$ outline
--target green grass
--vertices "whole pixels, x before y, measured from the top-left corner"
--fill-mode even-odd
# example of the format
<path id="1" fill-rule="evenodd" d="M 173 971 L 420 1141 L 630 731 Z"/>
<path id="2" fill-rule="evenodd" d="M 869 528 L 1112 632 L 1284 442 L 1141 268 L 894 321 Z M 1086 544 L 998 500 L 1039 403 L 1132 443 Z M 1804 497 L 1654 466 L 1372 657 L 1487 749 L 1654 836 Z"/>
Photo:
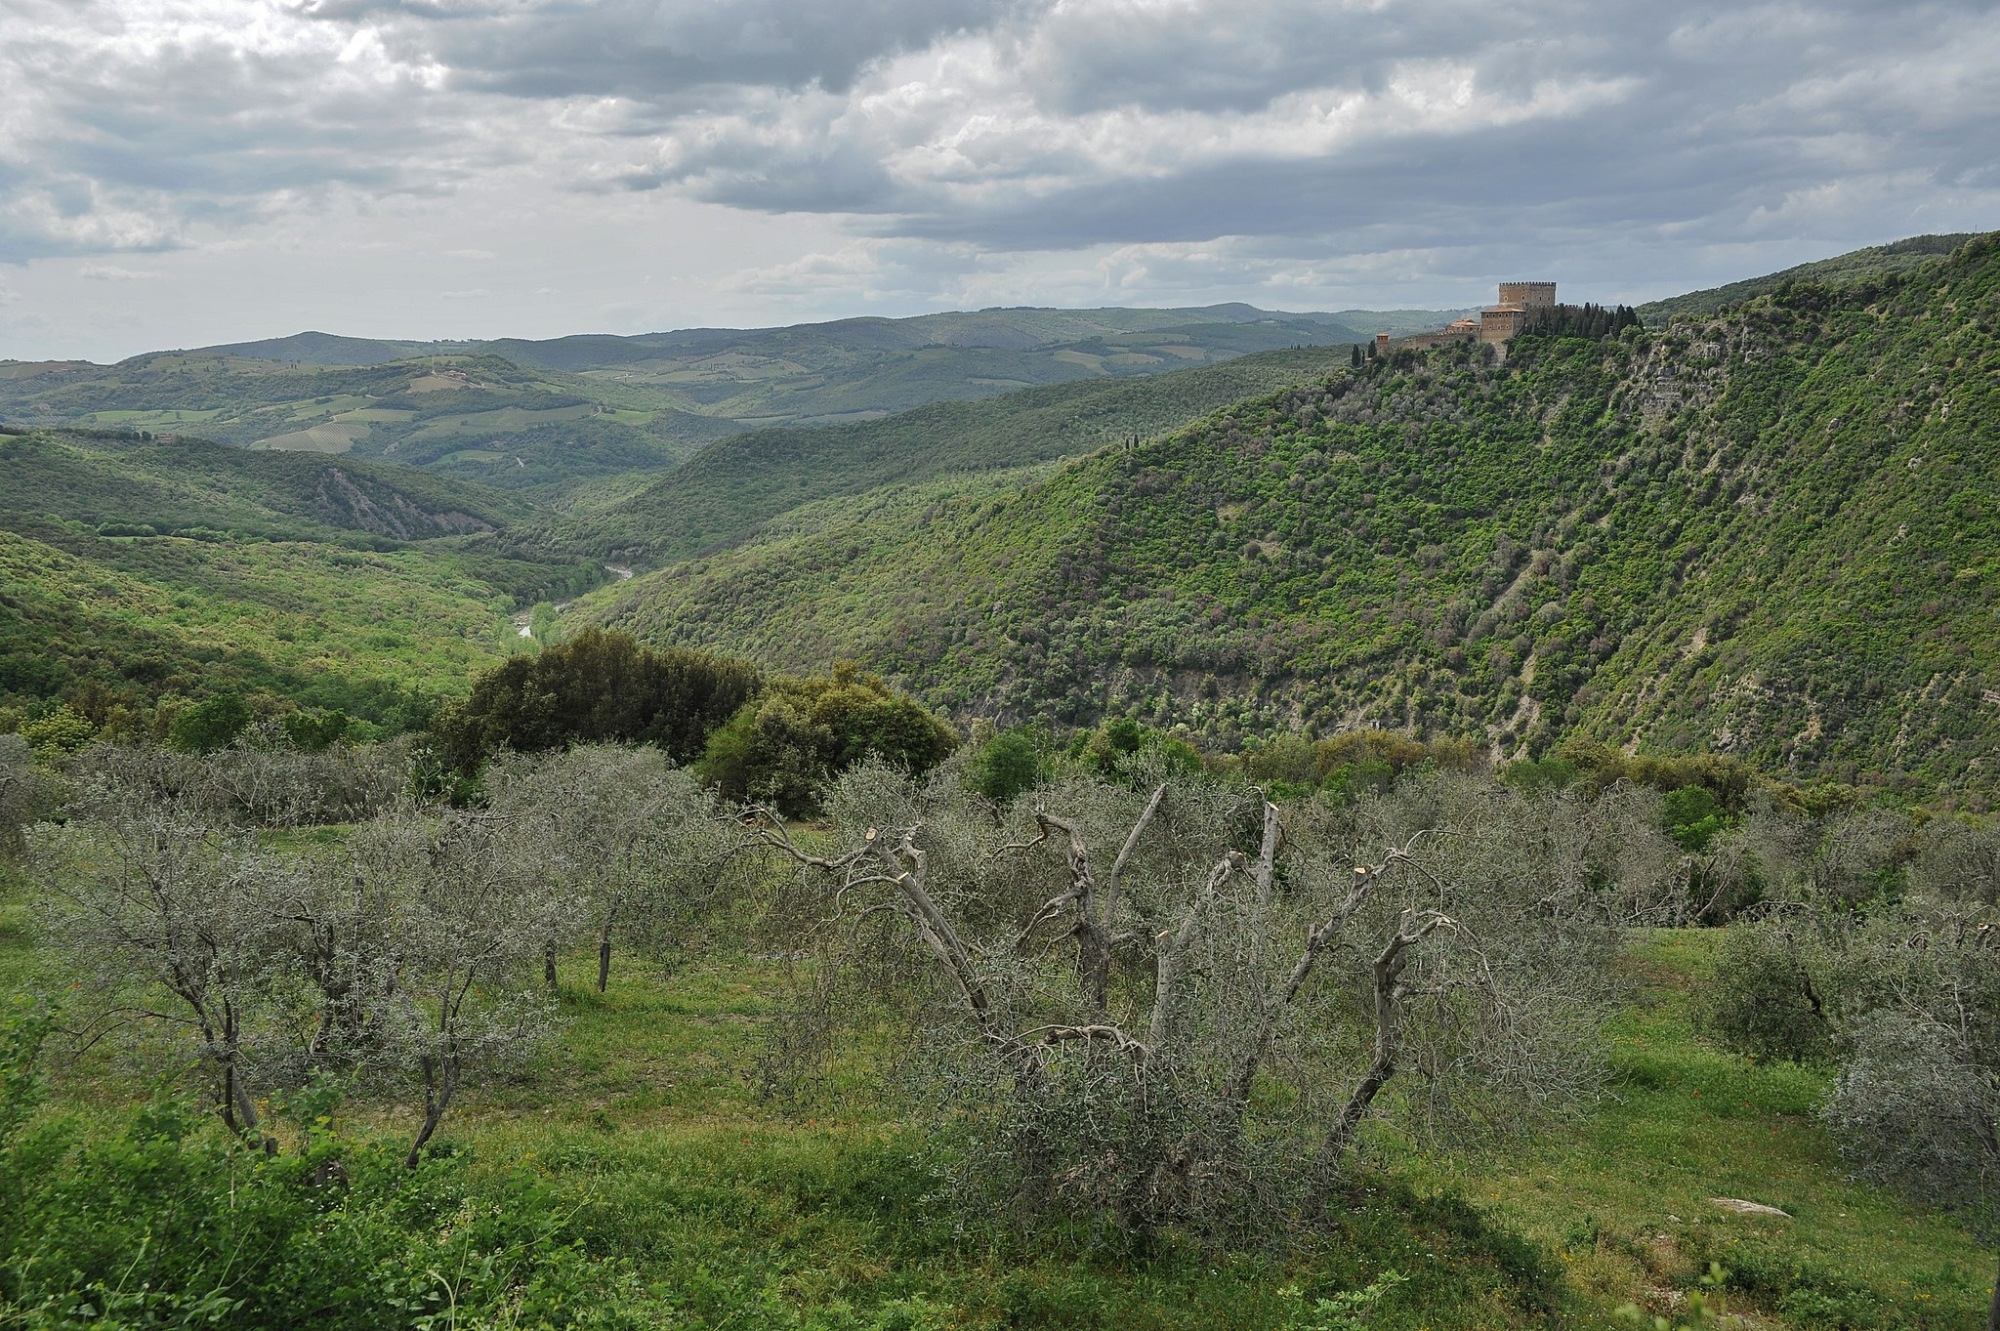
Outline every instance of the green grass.
<path id="1" fill-rule="evenodd" d="M 1636 941 L 1628 958 L 1638 996 L 1609 1029 L 1615 1072 L 1612 1096 L 1586 1122 L 1495 1170 L 1450 1169 L 1435 1161 L 1414 1164 L 1419 1176 L 1458 1186 L 1500 1220 L 1559 1254 L 1579 1288 L 1621 1298 L 1656 1287 L 1686 1287 L 1713 1259 L 1731 1272 L 1737 1308 L 1798 1314 L 1790 1325 L 1828 1325 L 1827 1305 L 1840 1305 L 1853 1326 L 1968 1328 L 1978 1324 L 1992 1289 L 1993 1255 L 1946 1216 L 1918 1211 L 1889 1193 L 1850 1181 L 1815 1115 L 1830 1075 L 1786 1064 L 1761 1066 L 1712 1046 L 1697 1033 L 1697 1008 L 1723 937 L 1718 931 L 1662 931 Z M 1715 1196 L 1757 1202 L 1790 1212 L 1790 1220 L 1734 1215 L 1712 1203 Z"/>
<path id="2" fill-rule="evenodd" d="M 1614 1092 L 1581 1122 L 1523 1153 L 1477 1164 L 1410 1155 L 1378 1135 L 1378 1173 L 1356 1187 L 1337 1232 L 1285 1258 L 1244 1255 L 1223 1262 L 1177 1247 L 1141 1264 L 1080 1255 L 1036 1261 L 959 1239 L 930 1206 L 920 1140 L 855 1076 L 815 1109 L 789 1114 L 756 1099 L 752 1077 L 762 1023 L 782 999 L 774 969 L 738 961 L 707 961 L 667 976 L 623 958 L 607 996 L 582 987 L 588 958 L 564 965 L 564 1046 L 530 1084 L 489 1092 L 454 1131 L 486 1160 L 529 1160 L 553 1182 L 590 1189 L 592 1231 L 638 1238 L 646 1261 L 673 1282 L 699 1286 L 703 1271 L 736 1292 L 754 1284 L 794 1303 L 844 1298 L 863 1306 L 916 1296 L 953 1307 L 972 1325 L 1004 1324 L 1027 1308 L 1033 1326 L 1276 1326 L 1275 1285 L 1299 1277 L 1324 1289 L 1358 1286 L 1391 1265 L 1418 1278 L 1383 1309 L 1383 1327 L 1536 1325 L 1549 1313 L 1520 1305 L 1503 1236 L 1518 1232 L 1566 1279 L 1565 1325 L 1609 1325 L 1607 1311 L 1628 1300 L 1665 1306 L 1662 1291 L 1690 1289 L 1711 1258 L 1730 1270 L 1732 1308 L 1796 1327 L 1972 1327 L 1990 1292 L 1991 1255 L 1950 1220 L 1848 1180 L 1814 1116 L 1826 1074 L 1789 1066 L 1759 1067 L 1709 1046 L 1695 1031 L 1694 1008 L 1720 934 L 1664 931 L 1635 940 L 1630 956 L 1635 998 L 1612 1026 Z M 1758 1201 L 1792 1212 L 1791 1221 L 1734 1217 L 1707 1200 L 1715 1195 Z"/>
<path id="3" fill-rule="evenodd" d="M 762 1030 L 785 995 L 778 967 L 724 954 L 666 971 L 632 956 L 617 957 L 608 994 L 594 992 L 594 957 L 567 957 L 561 969 L 562 1039 L 523 1079 L 471 1089 L 442 1137 L 494 1181 L 526 1169 L 557 1190 L 591 1252 L 631 1260 L 656 1297 L 692 1328 L 863 1326 L 884 1310 L 919 1311 L 939 1327 L 1278 1328 L 1286 1325 L 1285 1283 L 1318 1295 L 1363 1285 L 1391 1267 L 1413 1277 L 1383 1303 L 1372 1325 L 1404 1331 L 1549 1326 L 1613 1328 L 1612 1308 L 1628 1300 L 1662 1307 L 1714 1258 L 1731 1271 L 1730 1309 L 1768 1327 L 1972 1328 L 1990 1288 L 1991 1255 L 1946 1219 L 1847 1181 L 1812 1115 L 1825 1076 L 1789 1066 L 1762 1068 L 1709 1047 L 1694 1029 L 1693 1010 L 1720 935 L 1666 931 L 1636 938 L 1629 955 L 1634 998 L 1613 1026 L 1615 1092 L 1579 1123 L 1509 1157 L 1447 1160 L 1413 1154 L 1377 1133 L 1370 1168 L 1341 1196 L 1331 1228 L 1288 1251 L 1217 1253 L 1173 1240 L 1144 1257 L 1088 1246 L 1025 1251 L 939 1204 L 923 1139 L 857 1060 L 831 1096 L 791 1108 L 759 1099 L 754 1073 Z M 49 983 L 33 952 L 23 884 L 0 878 L 0 992 Z M 143 1093 L 103 1058 L 58 1070 L 61 1107 L 83 1112 Z M 398 1135 L 410 1129 L 408 1108 L 356 1106 L 347 1115 L 360 1133 Z M 1793 1220 L 1729 1217 L 1706 1200 L 1720 1194 L 1780 1206 Z"/>

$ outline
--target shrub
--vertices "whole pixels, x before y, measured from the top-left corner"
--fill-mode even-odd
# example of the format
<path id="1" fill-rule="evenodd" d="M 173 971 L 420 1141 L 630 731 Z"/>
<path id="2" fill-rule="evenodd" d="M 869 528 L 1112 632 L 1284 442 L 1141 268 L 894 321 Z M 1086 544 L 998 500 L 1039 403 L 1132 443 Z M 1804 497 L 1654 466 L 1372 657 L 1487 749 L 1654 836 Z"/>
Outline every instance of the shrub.
<path id="1" fill-rule="evenodd" d="M 330 712 L 295 712 L 284 718 L 283 729 L 287 740 L 295 747 L 305 752 L 314 753 L 324 752 L 347 736 L 352 721 L 344 711 L 335 710 Z"/>
<path id="2" fill-rule="evenodd" d="M 171 1099 L 82 1121 L 39 1115 L 33 1063 L 40 1026 L 17 1014 L 0 1030 L 0 1324 L 29 1326 L 182 1327 L 244 1328 L 307 1326 L 333 1331 L 461 1325 L 629 1328 L 660 1324 L 664 1308 L 643 1316 L 645 1297 L 623 1267 L 587 1256 L 569 1229 L 575 1205 L 523 1172 L 479 1185 L 468 1155 L 434 1156 L 407 1172 L 389 1144 L 335 1135 L 323 1117 L 306 1125 L 301 1149 L 274 1157 L 219 1132 L 190 1107 Z"/>
<path id="3" fill-rule="evenodd" d="M 1558 756 L 1597 791 L 1622 780 L 1672 793 L 1698 786 L 1710 793 L 1721 812 L 1738 815 L 1746 809 L 1753 791 L 1770 783 L 1745 763 L 1722 754 L 1678 755 L 1630 755 L 1593 740 L 1573 740 L 1563 745 Z"/>
<path id="4" fill-rule="evenodd" d="M 993 735 L 972 758 L 967 771 L 967 779 L 972 789 L 998 803 L 1008 803 L 1037 785 L 1043 778 L 1047 765 L 1037 734 L 1025 728 L 1015 728 Z"/>
<path id="5" fill-rule="evenodd" d="M 534 656 L 518 656 L 476 679 L 469 698 L 439 716 L 433 725 L 448 760 L 467 773 L 500 748 L 536 753 L 575 744 L 619 741 L 655 743 L 677 762 L 686 763 L 701 753 L 714 729 L 739 711 L 759 690 L 759 673 L 747 662 L 688 649 L 650 649 L 627 634 L 591 628 Z"/>
<path id="6" fill-rule="evenodd" d="M 1100 777 L 1116 778 L 1123 774 L 1135 758 L 1143 752 L 1157 752 L 1170 767 L 1183 774 L 1198 772 L 1202 769 L 1201 754 L 1186 741 L 1144 725 L 1128 716 L 1113 719 L 1095 731 L 1081 732 L 1072 740 L 1068 752 L 1069 757 Z"/>
<path id="7" fill-rule="evenodd" d="M 1460 771 L 1476 771 L 1483 765 L 1478 751 L 1467 741 L 1444 738 L 1427 743 L 1412 736 L 1377 730 L 1342 733 L 1319 742 L 1314 749 L 1316 768 L 1322 784 L 1343 770 L 1386 767 L 1393 776 L 1430 761 L 1437 768 Z"/>
<path id="8" fill-rule="evenodd" d="M 204 701 L 180 713 L 171 724 L 168 741 L 170 746 L 183 752 L 210 753 L 227 747 L 250 725 L 251 710 L 241 697 L 234 694 L 225 694 Z"/>
<path id="9" fill-rule="evenodd" d="M 1500 771 L 1501 780 L 1514 789 L 1527 793 L 1561 790 L 1575 784 L 1579 778 L 1578 768 L 1573 762 L 1552 756 L 1540 759 L 1525 759 L 1508 764 Z"/>
<path id="10" fill-rule="evenodd" d="M 1707 787 L 1694 784 L 1669 791 L 1663 799 L 1664 827 L 1682 849 L 1694 853 L 1705 851 L 1715 836 L 1729 827 L 1729 820 L 1719 801 Z"/>
<path id="11" fill-rule="evenodd" d="M 26 722 L 20 727 L 19 734 L 36 753 L 45 757 L 63 753 L 75 753 L 88 745 L 95 735 L 95 728 L 88 720 L 65 704 L 60 704 L 39 718 Z"/>
<path id="12" fill-rule="evenodd" d="M 830 778 L 873 755 L 911 772 L 926 772 L 957 747 L 957 733 L 915 700 L 895 691 L 877 676 L 861 674 L 851 663 L 841 663 L 831 676 L 771 681 L 762 697 L 746 704 L 711 737 L 697 771 L 729 798 L 771 804 L 790 817 L 816 809 L 819 791 Z"/>

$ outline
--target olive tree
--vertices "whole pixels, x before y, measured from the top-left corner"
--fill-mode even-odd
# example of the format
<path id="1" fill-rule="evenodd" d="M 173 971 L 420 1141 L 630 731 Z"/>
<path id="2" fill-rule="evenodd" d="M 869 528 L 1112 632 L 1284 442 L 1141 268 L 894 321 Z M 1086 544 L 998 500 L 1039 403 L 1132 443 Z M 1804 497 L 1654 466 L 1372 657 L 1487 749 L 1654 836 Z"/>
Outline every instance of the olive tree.
<path id="1" fill-rule="evenodd" d="M 714 797 L 690 774 L 653 747 L 583 746 L 539 761 L 523 760 L 497 766 L 492 779 L 491 816 L 502 824 L 517 870 L 537 875 L 546 887 L 545 901 L 554 906 L 543 943 L 544 979 L 553 988 L 556 949 L 572 918 L 588 921 L 597 954 L 596 986 L 601 993 L 608 985 L 615 941 L 623 939 L 644 949 L 670 945 L 721 892 L 730 863 L 746 839 L 734 822 L 718 815 Z"/>
<path id="2" fill-rule="evenodd" d="M 276 907 L 280 923 L 274 944 L 283 957 L 279 970 L 297 1037 L 290 1046 L 298 1066 L 290 1071 L 295 1078 L 313 1071 L 350 1071 L 381 1058 L 386 1037 L 383 1013 L 394 975 L 395 925 L 408 892 L 406 876 L 392 863 L 379 863 L 380 839 L 365 829 L 357 839 L 303 858 Z"/>
<path id="3" fill-rule="evenodd" d="M 290 1017 L 289 1063 L 275 1064 L 277 1074 L 295 1082 L 311 1070 L 342 1072 L 366 1092 L 398 1097 L 413 1088 L 420 1103 L 419 1124 L 406 1160 L 413 1167 L 470 1078 L 521 1062 L 553 1028 L 552 1001 L 534 990 L 531 962 L 552 921 L 573 910 L 555 888 L 520 863 L 509 825 L 489 813 L 402 808 L 360 823 L 339 843 L 302 858 L 272 905 L 277 922 L 269 940 L 278 1009 Z"/>
<path id="4" fill-rule="evenodd" d="M 375 1000 L 372 1043 L 362 1068 L 414 1079 L 421 1094 L 421 1119 L 406 1160 L 413 1169 L 470 1073 L 522 1060 L 552 1028 L 553 1008 L 528 980 L 529 964 L 541 945 L 546 887 L 508 861 L 506 840 L 490 817 L 454 812 L 433 815 L 402 811 L 355 828 L 344 849 L 348 869 L 370 895 L 395 902 L 378 944 L 381 970 L 360 992 Z"/>
<path id="5" fill-rule="evenodd" d="M 0 860 L 17 856 L 26 849 L 25 828 L 47 811 L 53 796 L 53 782 L 48 772 L 36 763 L 33 749 L 17 734 L 0 734 Z"/>
<path id="6" fill-rule="evenodd" d="M 1521 799 L 1473 778 L 1447 776 L 1418 784 L 1413 795 L 1346 809 L 1303 805 L 1286 814 L 1255 791 L 1154 771 L 1133 763 L 1139 789 L 1072 771 L 994 817 L 950 775 L 921 784 L 878 766 L 860 769 L 830 792 L 831 846 L 810 847 L 772 815 L 763 823 L 766 844 L 797 869 L 787 919 L 822 948 L 800 1021 L 871 1013 L 885 999 L 910 1030 L 913 1081 L 961 1131 L 967 1182 L 1003 1196 L 1025 1220 L 1052 1211 L 1103 1216 L 1139 1238 L 1175 1220 L 1226 1225 L 1291 1201 L 1323 1205 L 1368 1121 L 1386 1111 L 1442 1143 L 1563 1111 L 1598 1085 L 1596 1045 L 1621 886 L 1590 867 L 1601 840 L 1570 807 Z"/>
<path id="7" fill-rule="evenodd" d="M 2000 905 L 2000 825 L 1942 816 L 1926 824 L 1916 836 L 1916 850 L 1910 866 L 1911 891 L 1931 900 Z"/>
<path id="8" fill-rule="evenodd" d="M 1847 1032 L 1848 1051 L 1823 1114 L 1847 1158 L 1861 1176 L 1966 1214 L 1976 1229 L 2000 1237 L 2000 926 L 1989 912 L 1951 909 L 1902 912 L 1873 921 L 1854 945 L 1880 986 L 1875 1000 L 1854 1013 Z M 1986 1327 L 2000 1331 L 2000 1279 L 1997 1279 Z"/>
<path id="9" fill-rule="evenodd" d="M 154 746 L 93 745 L 66 761 L 63 772 L 78 789 L 107 784 L 177 802 L 185 809 L 199 809 L 219 824 L 279 828 L 345 823 L 365 820 L 396 805 L 408 784 L 409 746 L 405 740 L 363 748 L 304 752 L 291 747 L 239 745 L 209 752 L 187 753 Z"/>
<path id="10" fill-rule="evenodd" d="M 45 936 L 65 958 L 67 972 L 89 1003 L 90 1038 L 137 1023 L 165 1025 L 192 1035 L 201 1061 L 216 1078 L 220 1114 L 233 1131 L 256 1135 L 261 1121 L 252 1094 L 257 1049 L 273 986 L 281 903 L 290 893 L 294 868 L 219 821 L 200 796 L 99 777 L 78 791 L 66 825 L 46 828 L 35 855 Z"/>
<path id="11" fill-rule="evenodd" d="M 243 821 L 270 827 L 295 827 L 360 821 L 390 808 L 399 800 L 407 783 L 408 742 L 394 742 L 362 748 L 334 747 L 312 752 L 285 745 L 257 747 L 239 745 L 186 761 L 188 766 L 222 808 Z"/>
<path id="12" fill-rule="evenodd" d="M 1889 894 L 1898 886 L 1903 851 L 1911 830 L 1908 819 L 1887 809 L 1865 808 L 1830 814 L 1815 820 L 1769 805 L 1754 811 L 1745 830 L 1749 849 L 1772 898 L 1820 907 L 1845 908 Z"/>

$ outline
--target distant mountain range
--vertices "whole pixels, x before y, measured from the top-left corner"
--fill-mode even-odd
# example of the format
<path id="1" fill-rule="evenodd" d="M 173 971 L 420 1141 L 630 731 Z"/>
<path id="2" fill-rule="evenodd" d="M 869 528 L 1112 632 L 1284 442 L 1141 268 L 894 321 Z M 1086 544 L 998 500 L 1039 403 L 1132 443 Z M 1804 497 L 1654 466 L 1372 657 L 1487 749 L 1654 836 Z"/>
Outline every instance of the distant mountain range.
<path id="1" fill-rule="evenodd" d="M 542 340 L 432 341 L 358 339 L 317 332 L 197 349 L 220 354 L 314 365 L 360 366 L 430 355 L 499 355 L 526 366 L 577 372 L 733 353 L 746 355 L 825 354 L 838 348 L 850 354 L 940 347 L 1016 351 L 1081 342 L 1094 338 L 1154 334 L 1212 325 L 1304 325 L 1326 331 L 1334 340 L 1355 341 L 1379 331 L 1416 331 L 1453 316 L 1451 312 L 1423 310 L 1284 313 L 1262 310 L 1241 302 L 1213 306 L 1160 309 L 1112 307 L 1081 310 L 1034 307 L 997 308 L 899 318 L 861 317 L 821 323 L 753 329 L 699 328 L 627 336 L 588 334 Z"/>
<path id="2" fill-rule="evenodd" d="M 353 339 L 313 331 L 279 339 L 138 356 L 108 367 L 82 362 L 0 363 L 0 421 L 36 426 L 79 426 L 202 436 L 246 447 L 352 455 L 406 463 L 507 488 L 554 493 L 617 474 L 664 470 L 714 439 L 747 429 L 867 420 L 939 402 L 992 399 L 1023 388 L 1079 381 L 1140 378 L 1280 348 L 1352 344 L 1364 335 L 1330 315 L 1274 315 L 1244 304 L 1182 310 L 1000 310 L 899 319 L 859 319 L 763 330 L 696 329 L 631 337 L 580 336 L 541 341 L 424 343 Z M 1429 311 L 1367 313 L 1368 326 L 1395 330 L 1437 321 Z"/>

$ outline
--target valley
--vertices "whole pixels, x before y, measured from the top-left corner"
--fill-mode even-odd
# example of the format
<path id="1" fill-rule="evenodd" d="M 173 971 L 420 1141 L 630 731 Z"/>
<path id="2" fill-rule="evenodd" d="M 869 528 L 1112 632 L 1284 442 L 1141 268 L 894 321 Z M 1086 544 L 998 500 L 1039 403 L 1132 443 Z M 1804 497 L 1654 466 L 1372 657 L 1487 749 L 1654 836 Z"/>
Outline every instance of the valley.
<path id="1" fill-rule="evenodd" d="M 1716 749 L 1795 776 L 1988 797 L 1996 755 L 1993 528 L 1994 316 L 2000 261 L 1989 237 L 1913 277 L 1783 289 L 1722 314 L 1604 341 L 1521 338 L 1502 365 L 1465 346 L 1354 369 L 1301 366 L 1297 385 L 1221 409 L 1197 423 L 1043 472 L 891 487 L 802 506 L 748 540 L 600 593 L 574 610 L 662 641 L 725 647 L 773 664 L 862 659 L 956 713 L 1074 725 L 1128 712 L 1226 749 L 1302 728 L 1315 734 L 1372 725 L 1467 736 L 1501 756 L 1540 751 L 1573 734 L 1659 752 Z"/>
<path id="2" fill-rule="evenodd" d="M 443 674 L 382 666 L 408 686 L 449 697 L 475 661 L 537 645 L 513 626 L 539 602 L 548 631 L 595 621 L 652 641 L 739 652 L 778 672 L 862 661 L 957 717 L 1084 727 L 1124 714 L 1227 752 L 1282 736 L 1375 726 L 1464 737 L 1500 758 L 1545 752 L 1576 736 L 1651 752 L 1727 752 L 1791 777 L 1980 802 L 1993 790 L 1991 488 L 1993 242 L 1944 238 L 1846 255 L 1816 269 L 1832 286 L 1778 274 L 1743 304 L 1604 339 L 1523 336 L 1503 362 L 1468 344 L 1353 366 L 1351 345 L 1253 350 L 1216 365 L 1078 379 L 840 424 L 760 430 L 659 403 L 643 380 L 598 374 L 606 362 L 723 336 L 589 339 L 409 359 L 406 346 L 326 339 L 152 357 L 84 377 L 14 366 L 9 411 L 122 422 L 122 433 L 9 428 L 10 489 L 0 510 L 26 558 L 156 580 L 163 596 L 235 597 L 234 583 L 158 553 L 195 537 L 256 563 L 282 542 L 341 557 L 372 541 L 463 599 L 464 610 L 391 628 L 447 652 Z M 986 355 L 999 343 L 1072 337 L 1083 321 L 1144 325 L 1134 312 L 1017 312 L 741 335 L 734 346 L 848 347 L 895 333 Z M 45 643 L 95 640 L 26 607 L 23 584 L 8 659 L 41 662 L 7 690 L 11 706 L 34 706 L 104 668 L 48 665 Z M 199 672 L 173 671 L 170 684 L 114 686 L 127 701 L 202 689 Z"/>
<path id="3" fill-rule="evenodd" d="M 1182 322 L 1091 335 L 1045 311 L 1001 348 L 992 318 L 932 319 L 924 348 L 850 360 L 845 418 L 719 414 L 832 391 L 771 368 L 890 331 L 874 325 L 668 344 L 425 348 L 317 336 L 92 367 L 9 366 L 0 487 L 0 985 L 0 1316 L 38 1325 L 347 1325 L 934 1331 L 1017 1326 L 1342 1331 L 1727 1324 L 1792 1331 L 1962 1331 L 1993 1296 L 1975 1132 L 1909 1139 L 1972 1095 L 1996 1008 L 1990 924 L 2000 843 L 2000 233 L 1871 250 L 1627 321 L 1532 321 L 1507 344 L 1369 350 L 1240 321 L 1238 340 L 1180 341 Z"/>

